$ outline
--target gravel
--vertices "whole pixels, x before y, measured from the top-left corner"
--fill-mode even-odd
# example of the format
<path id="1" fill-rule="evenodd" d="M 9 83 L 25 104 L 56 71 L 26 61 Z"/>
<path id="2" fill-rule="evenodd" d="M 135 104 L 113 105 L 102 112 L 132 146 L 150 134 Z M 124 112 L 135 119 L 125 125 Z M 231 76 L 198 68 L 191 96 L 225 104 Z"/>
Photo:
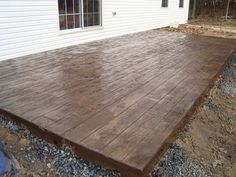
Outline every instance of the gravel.
<path id="1" fill-rule="evenodd" d="M 155 169 L 151 177 L 198 177 L 207 177 L 202 167 L 195 162 L 192 161 L 188 159 L 185 153 L 182 148 L 175 144 L 171 144 L 167 153 L 167 154 L 163 160 L 161 160 L 157 166 L 157 169 Z"/>
<path id="2" fill-rule="evenodd" d="M 218 82 L 217 87 L 227 94 L 228 94 L 234 97 L 236 96 L 236 53 L 235 53 L 233 54 L 232 54 L 229 60 L 229 61 L 225 66 L 222 73 L 222 77 L 220 78 Z"/>

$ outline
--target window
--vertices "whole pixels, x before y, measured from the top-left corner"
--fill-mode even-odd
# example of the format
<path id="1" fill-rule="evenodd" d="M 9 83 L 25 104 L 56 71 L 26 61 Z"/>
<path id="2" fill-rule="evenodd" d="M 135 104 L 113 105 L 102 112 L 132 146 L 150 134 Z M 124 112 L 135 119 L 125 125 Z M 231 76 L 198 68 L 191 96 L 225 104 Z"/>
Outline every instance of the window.
<path id="1" fill-rule="evenodd" d="M 102 0 L 58 0 L 59 16 L 60 30 L 63 30 L 76 28 L 80 28 L 92 26 L 96 26 L 101 25 L 101 19 L 100 21 L 101 15 L 101 8 L 100 1 Z"/>
<path id="2" fill-rule="evenodd" d="M 179 0 L 179 7 L 182 8 L 184 7 L 184 0 Z"/>
<path id="3" fill-rule="evenodd" d="M 168 7 L 168 0 L 162 0 L 162 7 Z"/>

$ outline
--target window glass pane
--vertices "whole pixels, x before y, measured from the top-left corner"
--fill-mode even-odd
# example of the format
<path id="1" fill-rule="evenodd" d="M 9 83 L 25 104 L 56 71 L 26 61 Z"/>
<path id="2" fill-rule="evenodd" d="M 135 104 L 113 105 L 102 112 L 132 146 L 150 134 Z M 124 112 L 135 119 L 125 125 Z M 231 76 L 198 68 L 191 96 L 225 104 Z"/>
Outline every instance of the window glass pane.
<path id="1" fill-rule="evenodd" d="M 60 23 L 60 29 L 62 30 L 66 29 L 66 16 L 65 15 L 61 15 L 59 19 Z"/>
<path id="2" fill-rule="evenodd" d="M 88 15 L 86 14 L 84 14 L 84 27 L 87 27 L 88 25 Z"/>
<path id="3" fill-rule="evenodd" d="M 83 0 L 84 4 L 83 6 L 84 10 L 84 27 L 91 26 L 99 25 L 101 24 L 100 21 L 100 0 Z"/>
<path id="4" fill-rule="evenodd" d="M 94 7 L 93 0 L 87 0 L 88 2 L 88 12 L 93 12 L 94 8 L 92 7 Z"/>
<path id="5" fill-rule="evenodd" d="M 80 2 L 79 1 L 81 0 L 74 0 L 74 13 L 80 13 Z"/>
<path id="6" fill-rule="evenodd" d="M 81 27 L 81 16 L 79 15 L 75 15 L 74 19 L 75 17 L 75 28 L 77 28 Z"/>
<path id="7" fill-rule="evenodd" d="M 99 25 L 100 23 L 100 15 L 98 14 L 94 14 L 94 25 Z"/>
<path id="8" fill-rule="evenodd" d="M 94 0 L 94 12 L 99 12 L 100 11 L 99 0 Z"/>
<path id="9" fill-rule="evenodd" d="M 88 0 L 83 0 L 83 7 L 84 13 L 87 13 L 88 11 Z"/>
<path id="10" fill-rule="evenodd" d="M 180 0 L 179 3 L 179 7 L 183 7 L 184 5 L 184 0 Z"/>
<path id="11" fill-rule="evenodd" d="M 168 0 L 162 0 L 162 7 L 168 7 Z"/>
<path id="12" fill-rule="evenodd" d="M 87 24 L 88 22 L 87 26 L 93 26 L 93 14 L 91 13 L 89 14 L 88 15 Z"/>
<path id="13" fill-rule="evenodd" d="M 73 12 L 73 0 L 66 0 L 67 7 L 66 5 L 67 9 L 67 14 L 72 14 Z"/>
<path id="14" fill-rule="evenodd" d="M 73 15 L 67 15 L 67 28 L 70 29 L 74 28 L 74 20 Z"/>
<path id="15" fill-rule="evenodd" d="M 59 10 L 59 14 L 65 14 L 65 0 L 58 0 Z"/>

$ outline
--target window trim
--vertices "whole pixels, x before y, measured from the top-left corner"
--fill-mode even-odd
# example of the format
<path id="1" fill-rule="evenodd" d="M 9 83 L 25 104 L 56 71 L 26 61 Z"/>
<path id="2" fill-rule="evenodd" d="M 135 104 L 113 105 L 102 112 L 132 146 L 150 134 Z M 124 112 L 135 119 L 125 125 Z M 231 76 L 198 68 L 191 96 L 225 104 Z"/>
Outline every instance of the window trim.
<path id="1" fill-rule="evenodd" d="M 74 28 L 62 30 L 60 28 L 60 19 L 59 4 L 58 0 L 57 1 L 57 15 L 58 21 L 57 19 L 58 23 L 57 21 L 58 27 L 58 33 L 61 34 L 66 34 L 70 33 L 83 32 L 83 31 L 85 32 L 98 30 L 102 30 L 104 29 L 103 26 L 103 0 L 98 0 L 100 1 L 99 5 L 100 15 L 100 24 L 98 25 L 84 27 L 84 23 L 83 6 L 83 0 L 81 0 L 81 14 L 80 12 L 81 18 L 81 27 L 77 28 Z"/>
<path id="2" fill-rule="evenodd" d="M 86 32 L 97 31 L 105 29 L 103 28 L 105 27 L 101 26 L 95 25 L 97 26 L 91 26 L 83 28 L 85 29 L 80 28 L 76 28 L 64 30 L 60 30 L 60 28 L 58 34 L 61 35 L 71 34 L 78 33 Z"/>

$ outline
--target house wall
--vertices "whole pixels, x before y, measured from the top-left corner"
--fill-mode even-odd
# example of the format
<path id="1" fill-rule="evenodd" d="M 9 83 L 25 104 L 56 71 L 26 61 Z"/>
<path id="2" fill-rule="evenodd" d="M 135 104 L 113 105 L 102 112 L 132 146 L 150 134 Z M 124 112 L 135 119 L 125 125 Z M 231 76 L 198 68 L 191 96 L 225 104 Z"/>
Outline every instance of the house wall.
<path id="1" fill-rule="evenodd" d="M 63 47 L 87 42 L 100 39 L 136 32 L 162 27 L 178 23 L 182 24 L 187 22 L 188 14 L 189 0 L 185 0 L 184 4 L 184 8 L 179 8 L 179 0 L 169 0 L 169 8 L 161 8 L 161 0 L 102 0 L 102 28 L 91 28 L 83 31 L 76 29 L 61 31 L 59 29 L 58 7 L 57 0 L 0 0 L 0 60 L 8 59 L 35 53 Z M 112 12 L 117 12 L 116 16 L 112 16 Z"/>

